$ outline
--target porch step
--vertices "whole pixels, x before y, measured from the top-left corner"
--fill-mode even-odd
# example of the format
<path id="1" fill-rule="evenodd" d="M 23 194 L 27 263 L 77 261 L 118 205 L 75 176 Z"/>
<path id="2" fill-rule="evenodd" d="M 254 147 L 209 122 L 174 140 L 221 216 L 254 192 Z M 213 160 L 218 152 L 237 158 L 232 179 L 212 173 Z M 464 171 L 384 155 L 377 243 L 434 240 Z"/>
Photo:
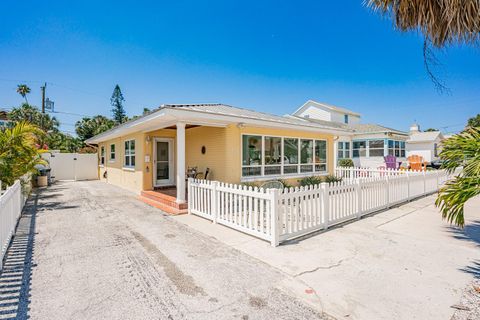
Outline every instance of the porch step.
<path id="1" fill-rule="evenodd" d="M 163 211 L 169 214 L 174 215 L 185 214 L 189 211 L 186 208 L 182 209 L 170 206 L 161 202 L 157 201 L 145 196 L 141 195 L 140 197 L 139 195 L 139 200 Z"/>
<path id="2" fill-rule="evenodd" d="M 188 206 L 187 203 L 182 203 L 180 204 L 176 202 L 176 197 L 157 191 L 141 191 L 141 196 L 160 203 L 180 210 L 187 209 Z"/>

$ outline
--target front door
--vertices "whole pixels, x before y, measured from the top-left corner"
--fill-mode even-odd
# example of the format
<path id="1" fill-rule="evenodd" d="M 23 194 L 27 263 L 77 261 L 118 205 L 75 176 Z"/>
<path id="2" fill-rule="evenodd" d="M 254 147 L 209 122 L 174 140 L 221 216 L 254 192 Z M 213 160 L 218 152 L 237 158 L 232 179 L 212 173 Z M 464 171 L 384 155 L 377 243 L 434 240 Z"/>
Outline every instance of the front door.
<path id="1" fill-rule="evenodd" d="M 168 139 L 156 138 L 154 148 L 154 162 L 155 166 L 154 177 L 154 186 L 174 185 L 174 181 L 173 150 L 173 139 Z"/>

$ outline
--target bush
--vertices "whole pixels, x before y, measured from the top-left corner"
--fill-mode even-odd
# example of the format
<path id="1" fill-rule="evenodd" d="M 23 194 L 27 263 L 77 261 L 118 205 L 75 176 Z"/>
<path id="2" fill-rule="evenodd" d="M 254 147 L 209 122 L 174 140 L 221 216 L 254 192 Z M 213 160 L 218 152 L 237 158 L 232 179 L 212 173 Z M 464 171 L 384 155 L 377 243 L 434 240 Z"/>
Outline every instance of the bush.
<path id="1" fill-rule="evenodd" d="M 352 159 L 346 158 L 348 159 L 342 159 L 338 160 L 338 166 L 341 167 L 354 167 L 354 163 Z"/>
<path id="2" fill-rule="evenodd" d="M 299 185 L 302 186 L 316 185 L 321 183 L 322 182 L 322 178 L 317 176 L 308 176 L 310 177 L 306 177 L 299 180 Z"/>
<path id="3" fill-rule="evenodd" d="M 327 175 L 329 176 L 325 176 L 322 180 L 324 180 L 322 181 L 330 184 L 331 183 L 338 182 L 342 181 L 342 178 L 337 177 L 333 175 Z"/>

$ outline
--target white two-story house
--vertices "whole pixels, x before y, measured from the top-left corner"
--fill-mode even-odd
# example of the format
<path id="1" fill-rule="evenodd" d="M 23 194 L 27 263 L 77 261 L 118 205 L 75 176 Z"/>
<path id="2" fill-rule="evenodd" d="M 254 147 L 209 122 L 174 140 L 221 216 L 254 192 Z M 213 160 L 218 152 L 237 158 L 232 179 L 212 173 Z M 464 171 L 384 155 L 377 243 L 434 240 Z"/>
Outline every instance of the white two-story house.
<path id="1" fill-rule="evenodd" d="M 350 133 L 340 136 L 336 136 L 335 147 L 335 164 L 337 164 L 339 159 L 345 158 L 349 158 L 353 159 L 355 166 L 376 168 L 384 166 L 384 156 L 389 155 L 394 155 L 399 163 L 406 161 L 406 146 L 405 142 L 409 137 L 408 133 L 376 124 L 362 124 L 360 114 L 345 108 L 309 100 L 296 110 L 291 116 L 306 119 L 313 122 L 328 122 L 345 129 L 349 129 Z"/>

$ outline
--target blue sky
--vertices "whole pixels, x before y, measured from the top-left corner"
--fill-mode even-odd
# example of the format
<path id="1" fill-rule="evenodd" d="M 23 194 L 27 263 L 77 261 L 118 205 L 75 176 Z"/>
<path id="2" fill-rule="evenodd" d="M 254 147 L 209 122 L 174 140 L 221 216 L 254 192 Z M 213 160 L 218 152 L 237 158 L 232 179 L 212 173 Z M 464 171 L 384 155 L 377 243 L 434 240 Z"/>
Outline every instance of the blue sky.
<path id="1" fill-rule="evenodd" d="M 0 108 L 20 105 L 22 99 L 14 90 L 18 83 L 25 82 L 33 89 L 28 101 L 40 106 L 40 84 L 47 82 L 47 96 L 54 100 L 58 111 L 87 115 L 110 114 L 109 100 L 115 84 L 120 84 L 126 100 L 125 105 L 128 115 L 140 114 L 144 107 L 152 108 L 164 103 L 219 102 L 277 114 L 290 113 L 307 100 L 311 99 L 345 107 L 361 113 L 365 122 L 373 122 L 404 130 L 416 119 L 423 127 L 447 127 L 444 131 L 459 131 L 468 118 L 480 112 L 480 50 L 466 47 L 452 47 L 437 54 L 443 65 L 437 72 L 451 89 L 451 95 L 442 95 L 437 92 L 425 73 L 422 54 L 422 37 L 414 33 L 403 34 L 394 30 L 390 21 L 373 13 L 362 5 L 363 0 L 333 1 L 178 1 L 45 1 L 41 3 L 24 1 L 2 2 L 0 13 Z M 78 116 L 57 113 L 64 131 L 73 131 Z"/>

